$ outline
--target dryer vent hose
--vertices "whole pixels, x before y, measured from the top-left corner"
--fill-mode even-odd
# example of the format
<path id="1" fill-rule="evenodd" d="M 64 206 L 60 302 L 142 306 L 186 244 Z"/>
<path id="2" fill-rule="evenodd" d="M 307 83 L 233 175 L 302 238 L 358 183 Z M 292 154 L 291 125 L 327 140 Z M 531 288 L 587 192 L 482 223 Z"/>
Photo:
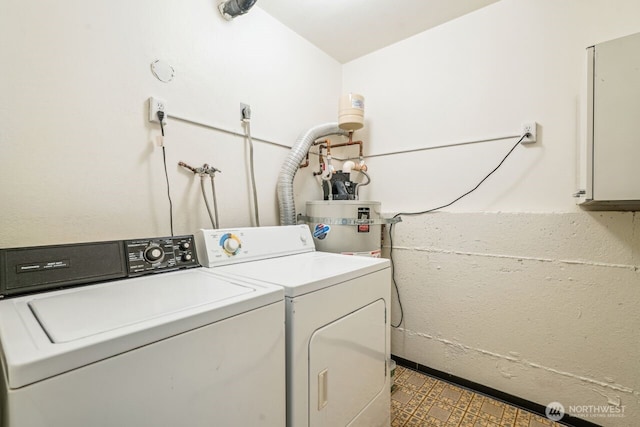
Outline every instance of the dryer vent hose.
<path id="1" fill-rule="evenodd" d="M 347 136 L 348 132 L 339 128 L 337 123 L 328 123 L 313 127 L 298 137 L 283 164 L 278 178 L 277 191 L 280 214 L 280 225 L 295 225 L 297 222 L 293 186 L 294 177 L 299 167 L 314 141 L 318 139 L 332 135 L 342 135 Z"/>

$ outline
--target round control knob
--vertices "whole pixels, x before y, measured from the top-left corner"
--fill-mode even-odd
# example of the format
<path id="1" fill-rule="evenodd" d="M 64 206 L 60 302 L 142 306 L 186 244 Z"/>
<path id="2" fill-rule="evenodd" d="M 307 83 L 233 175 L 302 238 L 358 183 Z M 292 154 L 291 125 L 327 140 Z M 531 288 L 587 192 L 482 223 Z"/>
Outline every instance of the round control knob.
<path id="1" fill-rule="evenodd" d="M 233 238 L 229 238 L 224 241 L 224 242 L 223 246 L 225 250 L 226 251 L 232 254 L 236 254 L 235 253 L 238 249 L 240 245 L 238 241 Z"/>
<path id="2" fill-rule="evenodd" d="M 163 249 L 161 247 L 157 246 L 150 246 L 145 249 L 144 254 L 144 259 L 151 263 L 156 263 L 160 261 L 161 261 L 165 254 Z"/>
<path id="3" fill-rule="evenodd" d="M 183 254 L 181 258 L 181 259 L 183 262 L 187 262 L 192 260 L 192 255 L 190 254 Z"/>
<path id="4" fill-rule="evenodd" d="M 182 242 L 181 244 L 180 242 L 179 248 L 182 250 L 187 250 L 191 248 L 191 246 L 190 242 Z"/>

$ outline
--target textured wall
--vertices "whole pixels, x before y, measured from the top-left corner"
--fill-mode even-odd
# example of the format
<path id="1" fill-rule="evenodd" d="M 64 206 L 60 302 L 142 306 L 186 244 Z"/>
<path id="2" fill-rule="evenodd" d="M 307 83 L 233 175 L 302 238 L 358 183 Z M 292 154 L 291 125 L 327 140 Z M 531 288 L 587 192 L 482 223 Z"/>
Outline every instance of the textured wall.
<path id="1" fill-rule="evenodd" d="M 565 405 L 625 405 L 625 420 L 607 420 L 604 425 L 627 425 L 640 415 L 640 379 L 636 357 L 640 351 L 640 311 L 640 229 L 636 213 L 602 213 L 531 214 L 523 213 L 438 213 L 416 218 L 405 217 L 394 231 L 394 255 L 397 271 L 396 276 L 405 313 L 403 325 L 392 332 L 392 352 L 413 361 L 543 404 L 558 400 Z M 394 322 L 398 321 L 398 306 L 394 305 Z"/>

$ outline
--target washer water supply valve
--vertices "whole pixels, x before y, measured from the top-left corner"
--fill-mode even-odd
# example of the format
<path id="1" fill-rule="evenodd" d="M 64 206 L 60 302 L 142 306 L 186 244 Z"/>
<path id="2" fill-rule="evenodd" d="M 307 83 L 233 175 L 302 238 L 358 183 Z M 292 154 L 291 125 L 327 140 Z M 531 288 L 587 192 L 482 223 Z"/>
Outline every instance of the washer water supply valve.
<path id="1" fill-rule="evenodd" d="M 178 164 L 178 165 L 200 176 L 201 190 L 202 194 L 213 229 L 217 229 L 219 226 L 219 222 L 217 205 L 217 201 L 214 178 L 216 173 L 221 171 L 218 169 L 205 163 L 202 167 L 193 167 L 181 161 Z M 214 214 L 212 214 L 210 205 L 205 192 L 204 182 L 207 176 L 209 176 L 211 181 L 213 205 L 214 209 Z"/>

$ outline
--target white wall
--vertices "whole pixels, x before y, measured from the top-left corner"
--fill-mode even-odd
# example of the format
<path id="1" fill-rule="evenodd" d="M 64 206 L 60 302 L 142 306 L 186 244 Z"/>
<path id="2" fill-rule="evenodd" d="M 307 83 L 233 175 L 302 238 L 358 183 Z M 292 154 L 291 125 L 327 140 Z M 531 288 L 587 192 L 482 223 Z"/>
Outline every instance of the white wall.
<path id="1" fill-rule="evenodd" d="M 147 121 L 146 98 L 154 95 L 167 101 L 168 113 L 243 132 L 239 119 L 239 102 L 250 103 L 253 112 L 252 135 L 291 146 L 298 135 L 313 125 L 334 120 L 341 82 L 341 65 L 256 7 L 250 13 L 231 22 L 223 21 L 213 1 L 201 0 L 187 4 L 167 0 L 91 2 L 64 0 L 54 3 L 4 0 L 0 17 L 0 59 L 2 67 L 0 106 L 0 247 L 18 246 L 170 235 L 169 212 L 161 149 L 153 143 L 160 129 Z M 222 227 L 247 226 L 251 224 L 246 145 L 243 138 L 169 119 L 165 139 L 176 235 L 211 226 L 200 193 L 199 180 L 176 165 L 180 160 L 199 167 L 206 162 L 223 171 L 216 179 Z M 262 225 L 275 225 L 278 221 L 275 186 L 279 166 L 289 150 L 255 141 L 255 156 Z M 175 67 L 175 79 L 169 83 L 160 82 L 151 73 L 150 64 L 159 58 Z"/>
<path id="2" fill-rule="evenodd" d="M 581 148 L 585 140 L 586 46 L 640 31 L 640 5 L 637 1 L 527 0 L 503 0 L 495 4 L 344 65 L 343 90 L 365 94 L 367 126 L 361 137 L 368 141 L 367 152 L 373 154 L 519 134 L 522 121 L 534 120 L 540 123 L 538 144 L 518 147 L 501 168 L 475 192 L 441 213 L 405 218 L 394 230 L 394 255 L 397 279 L 405 311 L 405 323 L 392 333 L 392 354 L 546 405 L 553 400 L 569 405 L 625 405 L 625 418 L 590 419 L 605 426 L 632 426 L 640 416 L 639 307 L 640 299 L 640 240 L 637 214 L 585 212 L 576 206 L 571 195 L 579 188 Z M 362 190 L 370 200 L 381 200 L 385 212 L 411 212 L 442 206 L 476 185 L 500 161 L 517 139 L 508 139 L 373 158 L 368 161 L 373 182 Z M 397 304 L 393 310 L 394 322 L 400 318 Z"/>
<path id="3" fill-rule="evenodd" d="M 635 1 L 521 1 L 505 0 L 344 65 L 343 90 L 365 94 L 367 127 L 361 136 L 368 141 L 368 153 L 373 154 L 519 134 L 522 121 L 539 122 L 541 144 L 519 148 L 486 188 L 449 209 L 460 211 L 476 210 L 541 212 L 574 210 L 574 202 L 570 195 L 576 191 L 576 153 L 579 143 L 584 140 L 586 83 L 586 46 L 639 31 L 640 26 L 634 18 L 638 5 Z M 406 211 L 418 210 L 424 207 L 438 206 L 471 188 L 495 166 L 516 140 L 509 139 L 456 148 L 370 159 L 370 163 L 376 170 L 377 184 L 367 188 L 372 199 L 380 199 L 383 191 L 385 204 Z M 421 192 L 418 198 L 412 189 L 419 184 Z M 398 185 L 398 180 L 406 180 L 405 185 Z M 392 195 L 387 189 L 394 186 Z"/>

